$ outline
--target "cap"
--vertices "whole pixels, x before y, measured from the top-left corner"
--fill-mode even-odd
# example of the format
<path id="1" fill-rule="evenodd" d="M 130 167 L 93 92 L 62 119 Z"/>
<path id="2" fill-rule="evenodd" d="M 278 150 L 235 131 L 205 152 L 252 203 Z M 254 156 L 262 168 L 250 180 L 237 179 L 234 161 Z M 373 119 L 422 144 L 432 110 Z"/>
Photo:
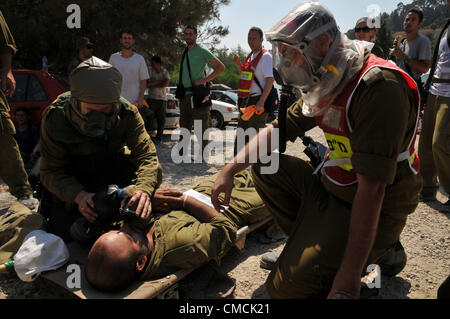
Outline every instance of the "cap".
<path id="1" fill-rule="evenodd" d="M 21 246 L 13 258 L 15 270 L 19 278 L 23 281 L 30 282 L 34 280 L 39 276 L 41 272 L 57 269 L 65 264 L 69 259 L 69 252 L 63 240 L 59 237 L 53 234 L 48 233 L 42 230 L 37 230 L 29 233 L 25 238 Z"/>
<path id="2" fill-rule="evenodd" d="M 76 41 L 76 48 L 77 50 L 89 45 L 90 46 L 94 46 L 94 44 L 90 42 L 90 40 L 86 37 L 82 37 Z"/>

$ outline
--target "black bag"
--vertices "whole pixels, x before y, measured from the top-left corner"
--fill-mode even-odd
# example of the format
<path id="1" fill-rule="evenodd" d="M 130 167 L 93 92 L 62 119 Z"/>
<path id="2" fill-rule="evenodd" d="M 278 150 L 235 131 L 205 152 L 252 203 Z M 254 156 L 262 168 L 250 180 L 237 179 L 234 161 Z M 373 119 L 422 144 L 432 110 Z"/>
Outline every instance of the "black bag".
<path id="1" fill-rule="evenodd" d="M 278 97 L 278 93 L 275 87 L 272 85 L 271 91 L 266 99 L 264 106 L 265 113 L 266 112 L 272 112 L 276 109 L 277 103 L 275 102 L 279 99 Z M 261 91 L 261 95 L 264 91 L 264 90 L 260 84 L 259 80 L 254 76 L 255 83 L 257 84 Z"/>
<path id="2" fill-rule="evenodd" d="M 175 97 L 178 99 L 184 99 L 185 97 L 185 89 L 183 84 L 182 83 L 178 83 L 176 89 L 175 93 Z"/>
<path id="3" fill-rule="evenodd" d="M 193 97 L 193 102 L 194 108 L 200 108 L 212 106 L 212 102 L 210 96 L 210 89 L 203 85 L 199 86 L 194 86 L 192 87 Z"/>
<path id="4" fill-rule="evenodd" d="M 193 107 L 196 108 L 201 108 L 208 107 L 212 106 L 212 101 L 210 95 L 210 89 L 204 85 L 196 86 L 194 86 L 194 82 L 192 79 L 190 64 L 188 55 L 186 53 L 186 58 L 189 74 L 190 79 L 192 84 L 192 89 L 191 87 L 193 98 Z"/>
<path id="5" fill-rule="evenodd" d="M 184 99 L 185 97 L 185 88 L 183 84 L 182 83 L 183 65 L 183 62 L 188 50 L 187 46 L 183 52 L 180 65 L 179 76 L 179 82 L 177 85 L 175 93 L 175 97 L 178 99 Z"/>

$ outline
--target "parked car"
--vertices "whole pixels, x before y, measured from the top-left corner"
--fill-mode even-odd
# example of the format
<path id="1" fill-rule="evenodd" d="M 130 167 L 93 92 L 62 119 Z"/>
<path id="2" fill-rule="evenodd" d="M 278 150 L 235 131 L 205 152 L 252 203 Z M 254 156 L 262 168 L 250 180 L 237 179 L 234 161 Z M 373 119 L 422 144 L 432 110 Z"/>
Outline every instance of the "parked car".
<path id="1" fill-rule="evenodd" d="M 211 93 L 212 104 L 211 111 L 211 123 L 212 127 L 222 129 L 230 122 L 238 120 L 239 114 L 237 103 L 237 94 L 230 92 L 226 91 L 212 90 Z M 173 95 L 177 87 L 167 87 L 166 89 L 168 93 Z"/>
<path id="2" fill-rule="evenodd" d="M 11 116 L 14 121 L 14 110 L 18 107 L 23 107 L 29 109 L 31 112 L 32 116 L 31 120 L 32 124 L 37 125 L 41 122 L 42 114 L 46 107 L 52 103 L 56 98 L 59 95 L 67 91 L 67 89 L 53 76 L 46 71 L 21 69 L 12 71 L 16 82 L 16 89 L 12 97 L 7 97 L 7 99 L 11 109 Z"/>
<path id="3" fill-rule="evenodd" d="M 224 128 L 229 122 L 233 121 L 237 121 L 239 116 L 238 106 L 228 103 L 212 99 L 211 115 L 211 123 L 212 127 L 220 129 Z"/>
<path id="4" fill-rule="evenodd" d="M 211 96 L 212 100 L 215 100 L 224 102 L 232 104 L 237 106 L 238 102 L 238 96 L 236 93 L 228 91 L 215 90 L 211 90 Z"/>

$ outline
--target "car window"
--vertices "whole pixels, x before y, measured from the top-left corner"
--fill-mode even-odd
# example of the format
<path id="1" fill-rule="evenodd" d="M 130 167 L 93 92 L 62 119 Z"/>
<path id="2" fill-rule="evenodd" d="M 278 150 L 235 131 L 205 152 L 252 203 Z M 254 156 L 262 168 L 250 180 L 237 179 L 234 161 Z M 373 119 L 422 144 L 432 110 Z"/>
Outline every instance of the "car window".
<path id="1" fill-rule="evenodd" d="M 48 99 L 46 94 L 41 85 L 38 79 L 35 75 L 30 74 L 28 82 L 27 99 L 27 101 L 45 101 Z"/>
<path id="2" fill-rule="evenodd" d="M 25 102 L 26 98 L 26 92 L 28 76 L 27 74 L 14 74 L 14 76 L 16 83 L 16 89 L 13 96 L 11 97 L 7 97 L 7 99 L 9 103 L 20 102 Z"/>

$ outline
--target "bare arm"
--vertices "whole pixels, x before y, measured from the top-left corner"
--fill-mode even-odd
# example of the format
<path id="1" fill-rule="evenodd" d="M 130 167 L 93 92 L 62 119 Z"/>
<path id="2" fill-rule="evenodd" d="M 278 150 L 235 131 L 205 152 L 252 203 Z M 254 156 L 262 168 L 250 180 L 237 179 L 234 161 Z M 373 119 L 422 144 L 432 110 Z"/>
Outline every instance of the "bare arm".
<path id="1" fill-rule="evenodd" d="M 245 169 L 252 164 L 250 161 L 250 155 L 256 154 L 258 159 L 263 156 L 268 154 L 259 154 L 260 143 L 266 143 L 267 147 L 268 153 L 272 152 L 279 145 L 272 145 L 271 142 L 272 130 L 274 129 L 273 125 L 268 125 L 255 136 L 234 158 L 233 161 L 225 166 L 216 180 L 214 185 L 212 188 L 211 201 L 217 211 L 219 211 L 221 205 L 228 206 L 233 186 L 233 178 L 235 174 Z M 222 202 L 218 199 L 221 193 L 225 193 L 224 201 Z"/>
<path id="2" fill-rule="evenodd" d="M 225 71 L 225 66 L 219 59 L 215 58 L 210 63 L 214 70 L 213 73 L 202 79 L 199 79 L 194 81 L 194 85 L 198 86 L 199 85 L 203 85 L 210 81 L 211 81 Z"/>
<path id="3" fill-rule="evenodd" d="M 13 54 L 11 50 L 5 48 L 0 54 L 0 63 L 2 67 L 0 70 L 1 82 L 1 88 L 4 93 L 8 96 L 12 96 L 16 88 L 16 83 L 14 77 L 12 73 L 12 60 Z"/>
<path id="4" fill-rule="evenodd" d="M 163 88 L 168 86 L 170 81 L 171 80 L 166 80 L 154 81 L 151 79 L 150 79 L 147 84 L 148 87 Z"/>
<path id="5" fill-rule="evenodd" d="M 357 298 L 359 297 L 361 274 L 375 240 L 379 218 L 384 197 L 386 184 L 375 180 L 358 173 L 358 188 L 353 202 L 348 240 L 343 260 L 334 280 L 333 286 L 327 298 L 332 298 L 341 292 L 348 294 Z"/>
<path id="6" fill-rule="evenodd" d="M 239 72 L 240 73 L 242 69 L 242 66 L 239 55 L 237 54 L 235 54 L 234 57 L 234 62 Z"/>
<path id="7" fill-rule="evenodd" d="M 266 100 L 269 95 L 273 85 L 274 79 L 273 77 L 267 77 L 266 80 L 265 86 L 262 94 L 256 105 L 263 108 Z"/>

